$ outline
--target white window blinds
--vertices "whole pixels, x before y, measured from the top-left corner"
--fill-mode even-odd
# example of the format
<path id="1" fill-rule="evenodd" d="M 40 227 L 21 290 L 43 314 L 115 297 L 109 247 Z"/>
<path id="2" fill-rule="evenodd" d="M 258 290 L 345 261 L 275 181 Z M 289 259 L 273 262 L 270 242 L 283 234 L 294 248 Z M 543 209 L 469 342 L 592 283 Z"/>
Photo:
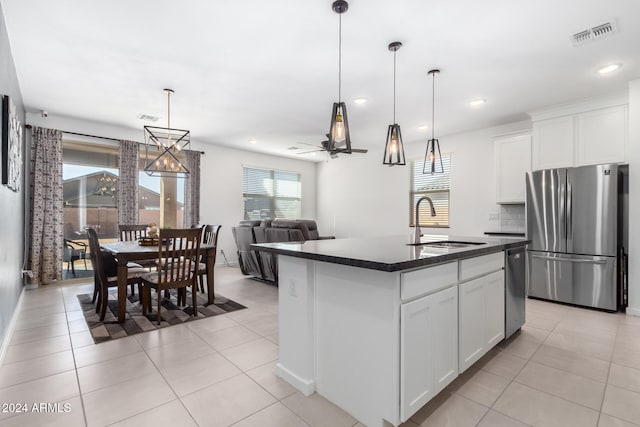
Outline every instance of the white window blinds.
<path id="1" fill-rule="evenodd" d="M 449 227 L 450 185 L 451 163 L 451 154 L 447 153 L 442 155 L 444 173 L 428 174 L 423 174 L 424 159 L 414 160 L 411 163 L 410 213 L 410 226 L 414 226 L 415 212 L 415 206 L 420 197 L 426 196 L 430 197 L 434 205 L 436 212 L 436 216 L 432 217 L 430 213 L 430 208 L 427 201 L 422 202 L 420 206 L 420 226 L 433 227 Z"/>
<path id="2" fill-rule="evenodd" d="M 300 174 L 296 173 L 247 167 L 243 167 L 244 218 L 254 220 L 268 218 L 301 218 L 301 187 Z"/>

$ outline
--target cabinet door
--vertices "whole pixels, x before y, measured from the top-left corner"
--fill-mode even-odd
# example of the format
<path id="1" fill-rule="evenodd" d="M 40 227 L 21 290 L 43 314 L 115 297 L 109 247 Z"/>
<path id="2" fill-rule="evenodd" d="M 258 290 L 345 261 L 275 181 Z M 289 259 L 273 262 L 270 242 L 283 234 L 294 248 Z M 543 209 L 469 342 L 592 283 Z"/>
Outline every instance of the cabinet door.
<path id="1" fill-rule="evenodd" d="M 577 162 L 578 166 L 609 163 L 621 163 L 625 162 L 627 134 L 627 115 L 626 106 L 617 106 L 579 114 L 578 119 L 578 131 Z"/>
<path id="2" fill-rule="evenodd" d="M 459 285 L 459 371 L 461 373 L 482 357 L 485 352 L 485 302 L 484 289 L 485 277 L 481 277 Z"/>
<path id="3" fill-rule="evenodd" d="M 454 379 L 458 376 L 457 361 L 458 332 L 457 323 L 458 302 L 457 297 L 458 289 L 454 286 L 406 304 L 401 305 L 401 329 L 400 370 L 401 392 L 400 396 L 401 410 L 401 421 L 405 421 Z"/>
<path id="4" fill-rule="evenodd" d="M 532 156 L 532 165 L 534 170 L 553 168 L 572 167 L 574 162 L 575 125 L 573 116 L 562 117 L 534 122 L 533 127 Z"/>
<path id="5" fill-rule="evenodd" d="M 485 277 L 484 303 L 485 311 L 485 334 L 484 332 L 486 350 L 490 349 L 500 342 L 505 336 L 505 304 L 504 271 L 498 271 Z"/>
<path id="6" fill-rule="evenodd" d="M 435 395 L 442 390 L 458 376 L 458 288 L 455 286 L 428 297 L 426 297 L 431 299 L 432 313 L 432 321 L 430 325 L 433 342 L 430 351 L 433 363 L 432 368 L 433 391 Z"/>
<path id="7" fill-rule="evenodd" d="M 496 139 L 494 143 L 495 160 L 496 168 L 496 203 L 525 203 L 525 173 L 531 170 L 531 135 L 519 135 Z"/>

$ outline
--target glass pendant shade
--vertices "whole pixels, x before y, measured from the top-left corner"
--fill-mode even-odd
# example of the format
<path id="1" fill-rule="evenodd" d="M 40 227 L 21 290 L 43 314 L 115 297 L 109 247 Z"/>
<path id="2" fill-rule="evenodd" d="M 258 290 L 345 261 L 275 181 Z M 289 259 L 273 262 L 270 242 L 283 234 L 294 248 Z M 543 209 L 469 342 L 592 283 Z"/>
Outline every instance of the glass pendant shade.
<path id="1" fill-rule="evenodd" d="M 396 124 L 389 125 L 386 140 L 383 162 L 383 164 L 391 166 L 398 165 L 406 165 L 405 156 L 401 133 L 400 125 Z"/>
<path id="2" fill-rule="evenodd" d="M 423 170 L 423 174 L 427 174 L 444 173 L 443 163 L 438 139 L 429 139 L 427 143 L 427 147 L 425 155 Z"/>
<path id="3" fill-rule="evenodd" d="M 170 97 L 173 92 L 171 89 L 164 89 L 167 94 L 167 127 L 144 126 L 145 154 L 145 164 L 144 171 L 151 176 L 174 176 L 179 178 L 183 178 L 189 176 L 189 170 L 185 167 L 186 157 L 185 152 L 189 149 L 190 143 L 190 130 L 184 130 L 171 128 L 170 113 Z"/>
<path id="4" fill-rule="evenodd" d="M 435 75 L 440 73 L 440 70 L 436 69 L 432 69 L 427 73 L 433 77 L 432 84 L 432 138 L 428 140 L 423 167 L 423 174 L 427 174 L 444 173 L 443 163 L 440 149 L 439 140 L 435 138 L 435 82 Z"/>
<path id="5" fill-rule="evenodd" d="M 328 144 L 327 150 L 331 152 L 351 153 L 351 142 L 349 133 L 348 120 L 345 102 L 339 102 L 333 104 Z"/>

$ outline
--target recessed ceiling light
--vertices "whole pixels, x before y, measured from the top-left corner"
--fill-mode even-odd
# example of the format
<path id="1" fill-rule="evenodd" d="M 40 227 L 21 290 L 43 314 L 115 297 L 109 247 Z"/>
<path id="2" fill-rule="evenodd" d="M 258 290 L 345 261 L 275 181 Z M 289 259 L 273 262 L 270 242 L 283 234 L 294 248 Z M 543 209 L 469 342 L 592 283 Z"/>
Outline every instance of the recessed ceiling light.
<path id="1" fill-rule="evenodd" d="M 473 107 L 478 107 L 483 105 L 487 102 L 485 101 L 487 100 L 483 99 L 478 98 L 480 99 L 475 99 L 469 102 L 469 105 Z"/>
<path id="2" fill-rule="evenodd" d="M 421 125 L 420 126 L 419 124 L 418 129 L 423 131 L 428 129 L 428 125 L 424 124 Z"/>
<path id="3" fill-rule="evenodd" d="M 257 144 L 257 141 L 254 139 L 249 139 L 248 142 L 253 145 Z"/>
<path id="4" fill-rule="evenodd" d="M 358 97 L 360 98 L 354 98 L 353 101 L 356 104 L 361 105 L 367 103 L 368 99 L 363 97 Z"/>
<path id="5" fill-rule="evenodd" d="M 598 73 L 601 74 L 608 74 L 613 72 L 621 68 L 622 66 L 622 64 L 612 64 L 598 69 Z"/>

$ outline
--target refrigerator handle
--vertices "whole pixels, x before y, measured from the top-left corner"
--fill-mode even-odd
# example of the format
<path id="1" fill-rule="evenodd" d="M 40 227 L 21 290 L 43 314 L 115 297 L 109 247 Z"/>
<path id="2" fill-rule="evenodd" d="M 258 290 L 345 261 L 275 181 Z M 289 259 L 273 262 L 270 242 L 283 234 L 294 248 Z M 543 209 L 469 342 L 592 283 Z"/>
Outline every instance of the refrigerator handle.
<path id="1" fill-rule="evenodd" d="M 608 262 L 605 260 L 593 260 L 587 259 L 565 258 L 558 257 L 539 255 L 532 255 L 532 258 L 540 259 L 545 260 L 557 262 L 563 262 L 580 263 L 587 264 L 604 265 Z"/>
<path id="2" fill-rule="evenodd" d="M 567 211 L 566 215 L 567 219 L 567 241 L 570 242 L 573 236 L 572 215 L 572 188 L 571 183 L 567 183 Z"/>

